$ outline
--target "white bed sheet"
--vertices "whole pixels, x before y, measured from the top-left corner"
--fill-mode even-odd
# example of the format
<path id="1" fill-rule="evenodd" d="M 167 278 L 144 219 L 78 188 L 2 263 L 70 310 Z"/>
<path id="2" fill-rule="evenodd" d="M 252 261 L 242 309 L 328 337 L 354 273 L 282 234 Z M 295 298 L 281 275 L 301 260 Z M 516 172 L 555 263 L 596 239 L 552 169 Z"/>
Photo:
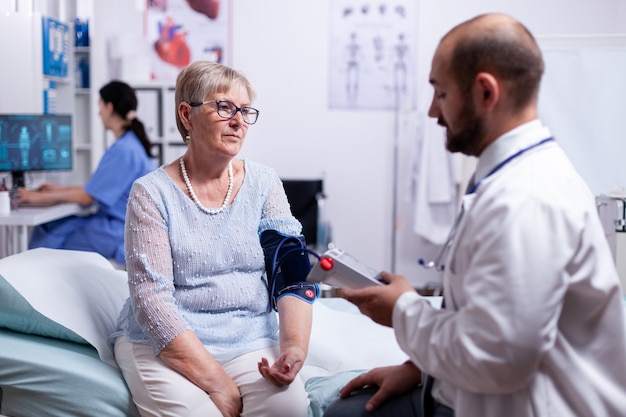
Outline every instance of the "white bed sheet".
<path id="1" fill-rule="evenodd" d="M 114 417 L 139 416 L 119 370 L 102 361 L 93 346 L 0 329 L 0 413 L 12 417 L 28 417 L 45 415 L 51 417 Z M 360 315 L 353 305 L 342 299 L 320 299 L 314 305 L 314 319 L 309 356 L 301 375 L 305 381 L 311 402 L 309 417 L 320 417 L 328 403 L 337 397 L 339 389 L 351 378 L 372 367 L 400 363 L 407 357 L 396 345 L 391 329 L 377 325 L 365 316 Z"/>
<path id="2" fill-rule="evenodd" d="M 107 260 L 94 253 L 46 249 L 39 248 L 0 260 L 0 275 L 40 314 L 70 330 L 91 344 L 83 345 L 67 341 L 17 333 L 2 329 L 0 333 L 0 384 L 3 394 L 0 404 L 0 413 L 12 416 L 109 416 L 134 415 L 134 406 L 128 411 L 129 394 L 118 370 L 107 339 L 114 327 L 117 316 L 128 294 L 125 272 L 113 269 Z M 341 373 L 360 372 L 373 367 L 402 363 L 407 357 L 398 346 L 392 329 L 377 324 L 359 313 L 353 305 L 342 299 L 321 299 L 314 303 L 312 333 L 308 356 L 300 375 L 306 381 L 317 377 L 311 389 L 323 387 L 325 382 L 338 384 L 341 378 L 330 378 Z M 339 389 L 338 385 L 325 390 L 323 395 L 312 394 L 312 409 L 319 410 Z M 115 405 L 114 399 L 122 400 L 121 404 Z"/>

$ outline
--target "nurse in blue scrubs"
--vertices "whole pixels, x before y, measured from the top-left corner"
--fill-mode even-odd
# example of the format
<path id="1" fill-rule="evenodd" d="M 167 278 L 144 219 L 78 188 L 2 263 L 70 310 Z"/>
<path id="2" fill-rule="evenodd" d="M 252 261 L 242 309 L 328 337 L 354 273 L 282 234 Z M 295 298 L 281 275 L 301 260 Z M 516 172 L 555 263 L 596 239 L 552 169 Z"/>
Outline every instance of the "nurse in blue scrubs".
<path id="1" fill-rule="evenodd" d="M 106 129 L 114 133 L 116 140 L 103 156 L 96 170 L 84 186 L 62 186 L 46 183 L 41 185 L 37 190 L 19 189 L 18 196 L 20 205 L 32 205 L 43 206 L 64 203 L 76 203 L 86 207 L 88 214 L 69 217 L 41 225 L 34 228 L 28 249 L 40 247 L 90 251 L 96 252 L 121 265 L 125 265 L 124 246 L 124 226 L 127 201 L 132 184 L 135 180 L 156 168 L 151 155 L 151 145 L 143 124 L 137 117 L 137 97 L 132 87 L 120 81 L 111 81 L 100 89 L 99 114 Z"/>

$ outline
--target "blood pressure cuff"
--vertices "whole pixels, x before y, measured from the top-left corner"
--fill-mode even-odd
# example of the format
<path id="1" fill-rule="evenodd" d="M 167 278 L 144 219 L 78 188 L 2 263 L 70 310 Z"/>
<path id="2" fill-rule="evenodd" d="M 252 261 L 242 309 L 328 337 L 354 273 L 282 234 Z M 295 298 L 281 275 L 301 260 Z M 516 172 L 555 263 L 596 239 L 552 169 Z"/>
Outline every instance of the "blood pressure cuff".
<path id="1" fill-rule="evenodd" d="M 311 304 L 319 297 L 320 291 L 318 283 L 310 283 L 305 280 L 311 268 L 309 257 L 310 250 L 306 246 L 303 236 L 287 235 L 271 229 L 261 233 L 260 240 L 264 252 L 266 272 L 271 301 L 269 306 L 277 311 L 277 303 L 280 298 L 287 295 L 296 297 Z"/>

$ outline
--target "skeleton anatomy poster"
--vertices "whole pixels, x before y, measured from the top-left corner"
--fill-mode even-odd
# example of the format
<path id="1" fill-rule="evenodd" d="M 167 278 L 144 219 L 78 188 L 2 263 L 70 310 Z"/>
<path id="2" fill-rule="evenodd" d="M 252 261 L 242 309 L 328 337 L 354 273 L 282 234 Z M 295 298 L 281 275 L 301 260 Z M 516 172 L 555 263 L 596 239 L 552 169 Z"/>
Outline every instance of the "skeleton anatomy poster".
<path id="1" fill-rule="evenodd" d="M 415 83 L 415 26 L 417 22 L 415 11 L 415 2 L 411 0 L 377 1 L 359 0 L 333 0 L 331 6 L 330 65 L 329 88 L 330 108 L 345 109 L 397 109 L 397 103 L 409 101 L 411 107 L 414 107 Z"/>

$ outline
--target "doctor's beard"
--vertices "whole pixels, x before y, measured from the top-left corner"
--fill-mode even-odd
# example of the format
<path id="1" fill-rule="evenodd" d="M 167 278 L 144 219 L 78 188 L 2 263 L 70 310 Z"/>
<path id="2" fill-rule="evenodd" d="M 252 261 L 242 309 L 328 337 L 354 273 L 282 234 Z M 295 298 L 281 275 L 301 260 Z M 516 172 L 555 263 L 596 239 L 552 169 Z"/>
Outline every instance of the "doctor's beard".
<path id="1" fill-rule="evenodd" d="M 446 149 L 452 153 L 459 152 L 469 156 L 478 156 L 481 150 L 481 145 L 484 138 L 484 122 L 476 113 L 471 101 L 467 100 L 465 105 L 461 110 L 455 125 L 459 126 L 458 132 L 452 132 L 445 119 L 441 117 L 437 120 L 439 125 L 446 127 Z"/>

